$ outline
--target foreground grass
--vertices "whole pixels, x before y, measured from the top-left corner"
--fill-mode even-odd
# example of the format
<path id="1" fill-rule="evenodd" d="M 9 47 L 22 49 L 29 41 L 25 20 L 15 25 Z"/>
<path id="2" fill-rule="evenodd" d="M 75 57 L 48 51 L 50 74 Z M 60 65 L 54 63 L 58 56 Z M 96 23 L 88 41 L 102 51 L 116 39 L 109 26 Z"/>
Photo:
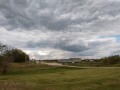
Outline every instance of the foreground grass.
<path id="1" fill-rule="evenodd" d="M 66 67 L 59 67 L 43 65 L 31 65 L 17 64 L 13 64 L 11 68 L 13 69 L 6 75 L 0 75 L 0 90 L 119 90 L 120 88 L 120 68 L 84 68 Z"/>

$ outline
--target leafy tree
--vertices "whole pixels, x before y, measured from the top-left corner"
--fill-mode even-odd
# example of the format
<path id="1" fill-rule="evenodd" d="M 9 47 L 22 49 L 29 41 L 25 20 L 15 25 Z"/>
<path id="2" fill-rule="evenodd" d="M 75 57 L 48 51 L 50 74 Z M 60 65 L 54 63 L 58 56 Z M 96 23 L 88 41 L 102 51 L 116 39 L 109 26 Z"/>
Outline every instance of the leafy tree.
<path id="1" fill-rule="evenodd" d="M 2 74 L 6 74 L 7 70 L 8 72 L 9 67 L 9 63 L 12 62 L 23 63 L 29 61 L 29 57 L 26 53 L 21 50 L 17 49 L 13 49 L 12 47 L 5 45 L 1 43 L 0 44 L 0 71 Z"/>
<path id="2" fill-rule="evenodd" d="M 13 49 L 9 52 L 11 52 L 13 58 L 13 62 L 22 63 L 29 61 L 29 57 L 26 53 L 21 50 L 17 49 Z"/>

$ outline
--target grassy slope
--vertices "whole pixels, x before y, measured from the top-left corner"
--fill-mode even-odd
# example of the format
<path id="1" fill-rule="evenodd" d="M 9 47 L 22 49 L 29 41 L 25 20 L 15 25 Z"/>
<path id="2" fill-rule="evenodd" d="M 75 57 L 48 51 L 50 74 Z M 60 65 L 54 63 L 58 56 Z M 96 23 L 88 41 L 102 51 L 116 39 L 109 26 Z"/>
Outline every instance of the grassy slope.
<path id="1" fill-rule="evenodd" d="M 87 68 L 85 69 L 81 68 L 77 69 L 79 68 L 61 67 L 53 67 L 41 65 L 33 66 L 35 65 L 19 65 L 15 64 L 10 68 L 14 68 L 11 72 L 4 76 L 0 75 L 0 90 L 119 90 L 120 88 L 120 68 Z"/>

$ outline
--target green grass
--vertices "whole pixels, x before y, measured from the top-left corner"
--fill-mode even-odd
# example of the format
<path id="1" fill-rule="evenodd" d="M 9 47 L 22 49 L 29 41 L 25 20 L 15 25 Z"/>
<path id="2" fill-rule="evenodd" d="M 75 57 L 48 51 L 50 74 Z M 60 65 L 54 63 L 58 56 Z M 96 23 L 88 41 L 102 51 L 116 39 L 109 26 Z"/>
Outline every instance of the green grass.
<path id="1" fill-rule="evenodd" d="M 120 63 L 116 64 L 110 64 L 106 65 L 100 62 L 82 62 L 80 63 L 68 63 L 68 65 L 76 66 L 85 67 L 120 67 Z"/>
<path id="2" fill-rule="evenodd" d="M 84 68 L 66 67 L 59 67 L 43 65 L 39 65 L 23 64 L 13 64 L 11 67 L 11 69 L 7 75 L 0 75 L 0 90 L 119 90 L 120 88 L 120 70 L 119 66 L 118 68 Z"/>

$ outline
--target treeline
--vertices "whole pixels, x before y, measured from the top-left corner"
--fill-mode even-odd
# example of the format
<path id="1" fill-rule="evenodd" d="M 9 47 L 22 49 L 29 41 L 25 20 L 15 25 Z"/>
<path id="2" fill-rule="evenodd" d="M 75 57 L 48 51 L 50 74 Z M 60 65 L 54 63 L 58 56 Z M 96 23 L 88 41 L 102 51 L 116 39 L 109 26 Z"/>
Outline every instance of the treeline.
<path id="1" fill-rule="evenodd" d="M 119 55 L 115 55 L 113 56 L 105 57 L 100 59 L 101 61 L 104 65 L 109 65 L 116 64 L 120 63 L 120 56 Z"/>
<path id="2" fill-rule="evenodd" d="M 112 55 L 114 56 L 103 57 L 105 58 L 93 59 L 86 59 L 82 60 L 79 62 L 73 62 L 75 63 L 70 62 L 62 63 L 65 64 L 74 66 L 87 67 L 120 67 L 120 55 Z"/>
<path id="3" fill-rule="evenodd" d="M 29 57 L 26 53 L 19 49 L 13 48 L 9 46 L 5 45 L 1 43 L 0 44 L 0 71 L 3 75 L 4 74 L 8 71 L 9 67 L 9 63 L 13 62 L 20 63 L 24 63 L 28 61 L 29 61 Z"/>

